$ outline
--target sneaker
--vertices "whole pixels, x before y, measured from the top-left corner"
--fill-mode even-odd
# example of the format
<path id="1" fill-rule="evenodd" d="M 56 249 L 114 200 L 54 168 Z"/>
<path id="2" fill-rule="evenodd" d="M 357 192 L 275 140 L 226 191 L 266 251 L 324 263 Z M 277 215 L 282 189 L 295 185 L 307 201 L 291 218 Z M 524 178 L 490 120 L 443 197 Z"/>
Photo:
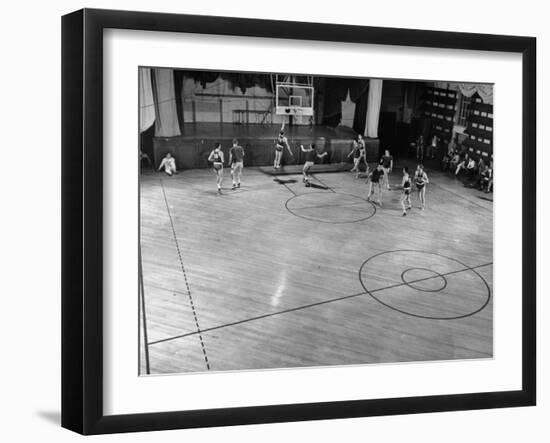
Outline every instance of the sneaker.
<path id="1" fill-rule="evenodd" d="M 217 191 L 219 195 L 220 194 L 222 193 L 222 189 L 220 188 L 219 187 Z"/>
<path id="2" fill-rule="evenodd" d="M 406 216 L 407 215 L 406 211 L 402 213 L 402 216 Z"/>
<path id="3" fill-rule="evenodd" d="M 234 190 L 238 187 L 234 184 L 233 184 L 231 189 Z"/>
<path id="4" fill-rule="evenodd" d="M 239 182 L 237 185 L 237 188 L 240 188 L 241 186 L 241 185 Z"/>

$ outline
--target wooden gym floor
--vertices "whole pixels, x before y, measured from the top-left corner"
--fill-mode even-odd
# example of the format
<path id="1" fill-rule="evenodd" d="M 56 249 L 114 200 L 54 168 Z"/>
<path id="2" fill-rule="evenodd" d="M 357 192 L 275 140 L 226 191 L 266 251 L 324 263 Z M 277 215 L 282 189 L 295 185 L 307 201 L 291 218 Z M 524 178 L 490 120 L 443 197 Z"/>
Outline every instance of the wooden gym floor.
<path id="1" fill-rule="evenodd" d="M 140 247 L 141 251 L 140 306 L 140 374 L 257 369 L 415 361 L 491 358 L 493 350 L 492 285 L 492 196 L 467 187 L 449 174 L 428 170 L 427 209 L 421 212 L 415 191 L 412 195 L 413 208 L 406 217 L 401 217 L 400 190 L 382 191 L 382 208 L 366 201 L 368 185 L 348 172 L 314 174 L 314 187 L 305 188 L 299 175 L 269 176 L 254 168 L 245 168 L 240 189 L 231 192 L 231 177 L 226 167 L 223 196 L 216 193 L 215 177 L 211 170 L 186 170 L 173 177 L 146 171 L 140 180 Z M 389 177 L 393 186 L 401 184 L 400 164 Z"/>

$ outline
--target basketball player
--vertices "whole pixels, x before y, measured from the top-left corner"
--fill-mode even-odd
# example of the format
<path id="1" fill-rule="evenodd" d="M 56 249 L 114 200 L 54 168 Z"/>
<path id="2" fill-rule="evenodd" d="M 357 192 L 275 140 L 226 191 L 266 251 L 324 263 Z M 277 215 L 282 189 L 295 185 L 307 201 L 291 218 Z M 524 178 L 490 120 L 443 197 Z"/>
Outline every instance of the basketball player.
<path id="1" fill-rule="evenodd" d="M 159 171 L 164 168 L 166 174 L 170 176 L 177 173 L 175 160 L 172 156 L 171 153 L 167 153 L 165 157 L 162 160 L 158 169 L 158 171 Z"/>
<path id="2" fill-rule="evenodd" d="M 408 167 L 404 167 L 403 172 L 402 187 L 403 191 L 401 199 L 401 203 L 403 210 L 403 216 L 407 216 L 407 211 L 411 209 L 412 206 L 410 198 L 411 186 L 411 181 L 408 169 Z"/>
<path id="3" fill-rule="evenodd" d="M 357 179 L 359 176 L 359 167 L 361 160 L 365 163 L 366 167 L 366 172 L 368 175 L 368 164 L 366 160 L 366 149 L 364 141 L 361 134 L 357 134 L 357 139 L 352 141 L 352 151 L 348 154 L 348 158 L 353 154 L 354 167 L 349 172 L 357 172 Z"/>
<path id="4" fill-rule="evenodd" d="M 275 152 L 274 169 L 280 169 L 283 152 L 284 148 L 286 147 L 291 156 L 294 156 L 291 150 L 287 139 L 284 134 L 285 123 L 283 121 L 275 146 Z"/>
<path id="5" fill-rule="evenodd" d="M 318 153 L 315 148 L 315 144 L 310 144 L 308 148 L 304 148 L 304 146 L 300 145 L 301 150 L 305 155 L 305 162 L 303 168 L 303 181 L 306 187 L 310 187 L 310 171 L 314 164 L 315 157 L 322 159 L 324 157 L 329 153 L 325 151 L 321 154 Z"/>
<path id="6" fill-rule="evenodd" d="M 393 156 L 391 156 L 389 150 L 385 150 L 385 152 L 383 156 L 382 156 L 380 160 L 380 165 L 381 163 L 384 175 L 383 178 L 385 186 L 386 186 L 387 190 L 390 190 L 389 177 L 389 173 L 391 173 L 393 168 Z"/>
<path id="7" fill-rule="evenodd" d="M 426 186 L 429 182 L 428 177 L 426 173 L 423 168 L 423 165 L 419 164 L 417 167 L 414 178 L 415 184 L 421 204 L 421 210 L 425 210 L 425 198 Z"/>
<path id="8" fill-rule="evenodd" d="M 233 145 L 229 152 L 229 164 L 231 165 L 232 185 L 232 190 L 235 190 L 236 188 L 240 188 L 243 165 L 244 151 L 242 147 L 238 145 L 238 141 L 235 137 L 233 140 Z"/>
<path id="9" fill-rule="evenodd" d="M 369 175 L 369 193 L 366 201 L 371 201 L 371 196 L 374 194 L 375 190 L 377 191 L 378 199 L 377 203 L 382 207 L 381 196 L 381 187 L 380 180 L 383 175 L 382 165 L 379 163 Z"/>
<path id="10" fill-rule="evenodd" d="M 208 158 L 208 162 L 212 162 L 214 171 L 216 175 L 216 179 L 218 191 L 220 195 L 222 191 L 221 188 L 223 180 L 223 171 L 224 155 L 221 149 L 221 143 L 216 143 L 214 150 L 212 150 Z"/>

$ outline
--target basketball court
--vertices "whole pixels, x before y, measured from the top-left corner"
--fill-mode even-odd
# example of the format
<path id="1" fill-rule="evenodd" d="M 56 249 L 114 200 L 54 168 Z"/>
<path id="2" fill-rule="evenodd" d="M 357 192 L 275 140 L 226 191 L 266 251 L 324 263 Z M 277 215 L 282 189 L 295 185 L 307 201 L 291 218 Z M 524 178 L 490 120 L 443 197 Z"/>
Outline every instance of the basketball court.
<path id="1" fill-rule="evenodd" d="M 351 82 L 349 88 L 359 92 L 353 126 L 318 124 L 320 112 L 328 113 L 330 90 L 327 85 L 339 86 L 335 80 L 316 81 L 313 77 L 273 75 L 254 79 L 268 89 L 255 87 L 246 100 L 241 99 L 252 83 L 250 76 L 227 77 L 193 72 L 179 76 L 184 98 L 176 120 L 174 105 L 159 115 L 169 115 L 177 136 L 154 138 L 153 168 L 142 168 L 140 179 L 140 374 L 153 374 L 349 365 L 493 358 L 493 208 L 492 195 L 464 185 L 454 174 L 441 171 L 439 160 L 428 161 L 427 204 L 423 211 L 416 191 L 411 192 L 412 209 L 402 216 L 402 168 L 417 169 L 414 155 L 398 155 L 389 178 L 391 189 L 381 191 L 381 205 L 369 201 L 367 177 L 351 173 L 350 143 L 361 134 L 377 131 L 381 97 L 381 80 Z M 234 190 L 228 165 L 219 191 L 209 154 L 218 142 L 226 152 L 237 142 L 245 149 L 242 185 Z M 425 115 L 438 121 L 430 126 L 435 133 L 450 138 L 456 101 L 452 91 L 432 88 Z M 474 119 L 476 142 L 486 152 L 487 140 L 479 138 L 489 130 L 492 107 L 482 104 Z M 361 142 L 372 171 L 382 154 L 378 137 L 367 137 Z M 316 161 L 304 186 L 301 166 L 313 158 L 304 145 L 329 155 L 330 161 Z M 180 172 L 173 175 L 155 170 L 168 152 Z M 157 88 L 173 80 L 160 70 Z M 237 95 L 228 85 L 245 81 Z M 314 84 L 324 87 L 324 94 L 317 94 Z M 283 167 L 278 166 L 277 155 L 283 155 Z M 170 100 L 157 102 L 157 106 L 169 106 Z M 342 122 L 346 112 L 340 104 Z"/>
<path id="2" fill-rule="evenodd" d="M 428 170 L 427 210 L 421 212 L 415 192 L 412 197 L 413 209 L 402 218 L 399 201 L 401 190 L 382 191 L 382 207 L 366 201 L 368 185 L 348 172 L 314 174 L 315 186 L 305 188 L 299 175 L 271 176 L 255 168 L 245 168 L 241 189 L 230 190 L 231 179 L 227 176 L 222 196 L 216 192 L 214 175 L 211 170 L 189 170 L 172 177 L 151 172 L 141 175 L 141 192 L 142 326 L 141 373 L 174 373 L 192 371 L 255 369 L 481 358 L 492 358 L 492 202 L 477 190 L 469 189 L 449 175 Z M 399 166 L 390 177 L 392 185 L 400 184 Z"/>

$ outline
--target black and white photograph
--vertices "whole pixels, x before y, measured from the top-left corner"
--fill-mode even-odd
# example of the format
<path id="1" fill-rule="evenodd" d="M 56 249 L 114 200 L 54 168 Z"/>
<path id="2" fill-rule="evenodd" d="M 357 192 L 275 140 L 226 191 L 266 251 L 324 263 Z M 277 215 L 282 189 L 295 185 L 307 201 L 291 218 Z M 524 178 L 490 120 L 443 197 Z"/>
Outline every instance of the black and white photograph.
<path id="1" fill-rule="evenodd" d="M 138 68 L 139 98 L 139 203 L 139 294 L 138 372 L 140 376 L 216 371 L 232 371 L 486 359 L 494 358 L 493 309 L 493 185 L 494 169 L 493 122 L 499 111 L 493 108 L 494 84 L 451 81 L 340 77 L 303 73 L 238 72 L 143 66 Z"/>

